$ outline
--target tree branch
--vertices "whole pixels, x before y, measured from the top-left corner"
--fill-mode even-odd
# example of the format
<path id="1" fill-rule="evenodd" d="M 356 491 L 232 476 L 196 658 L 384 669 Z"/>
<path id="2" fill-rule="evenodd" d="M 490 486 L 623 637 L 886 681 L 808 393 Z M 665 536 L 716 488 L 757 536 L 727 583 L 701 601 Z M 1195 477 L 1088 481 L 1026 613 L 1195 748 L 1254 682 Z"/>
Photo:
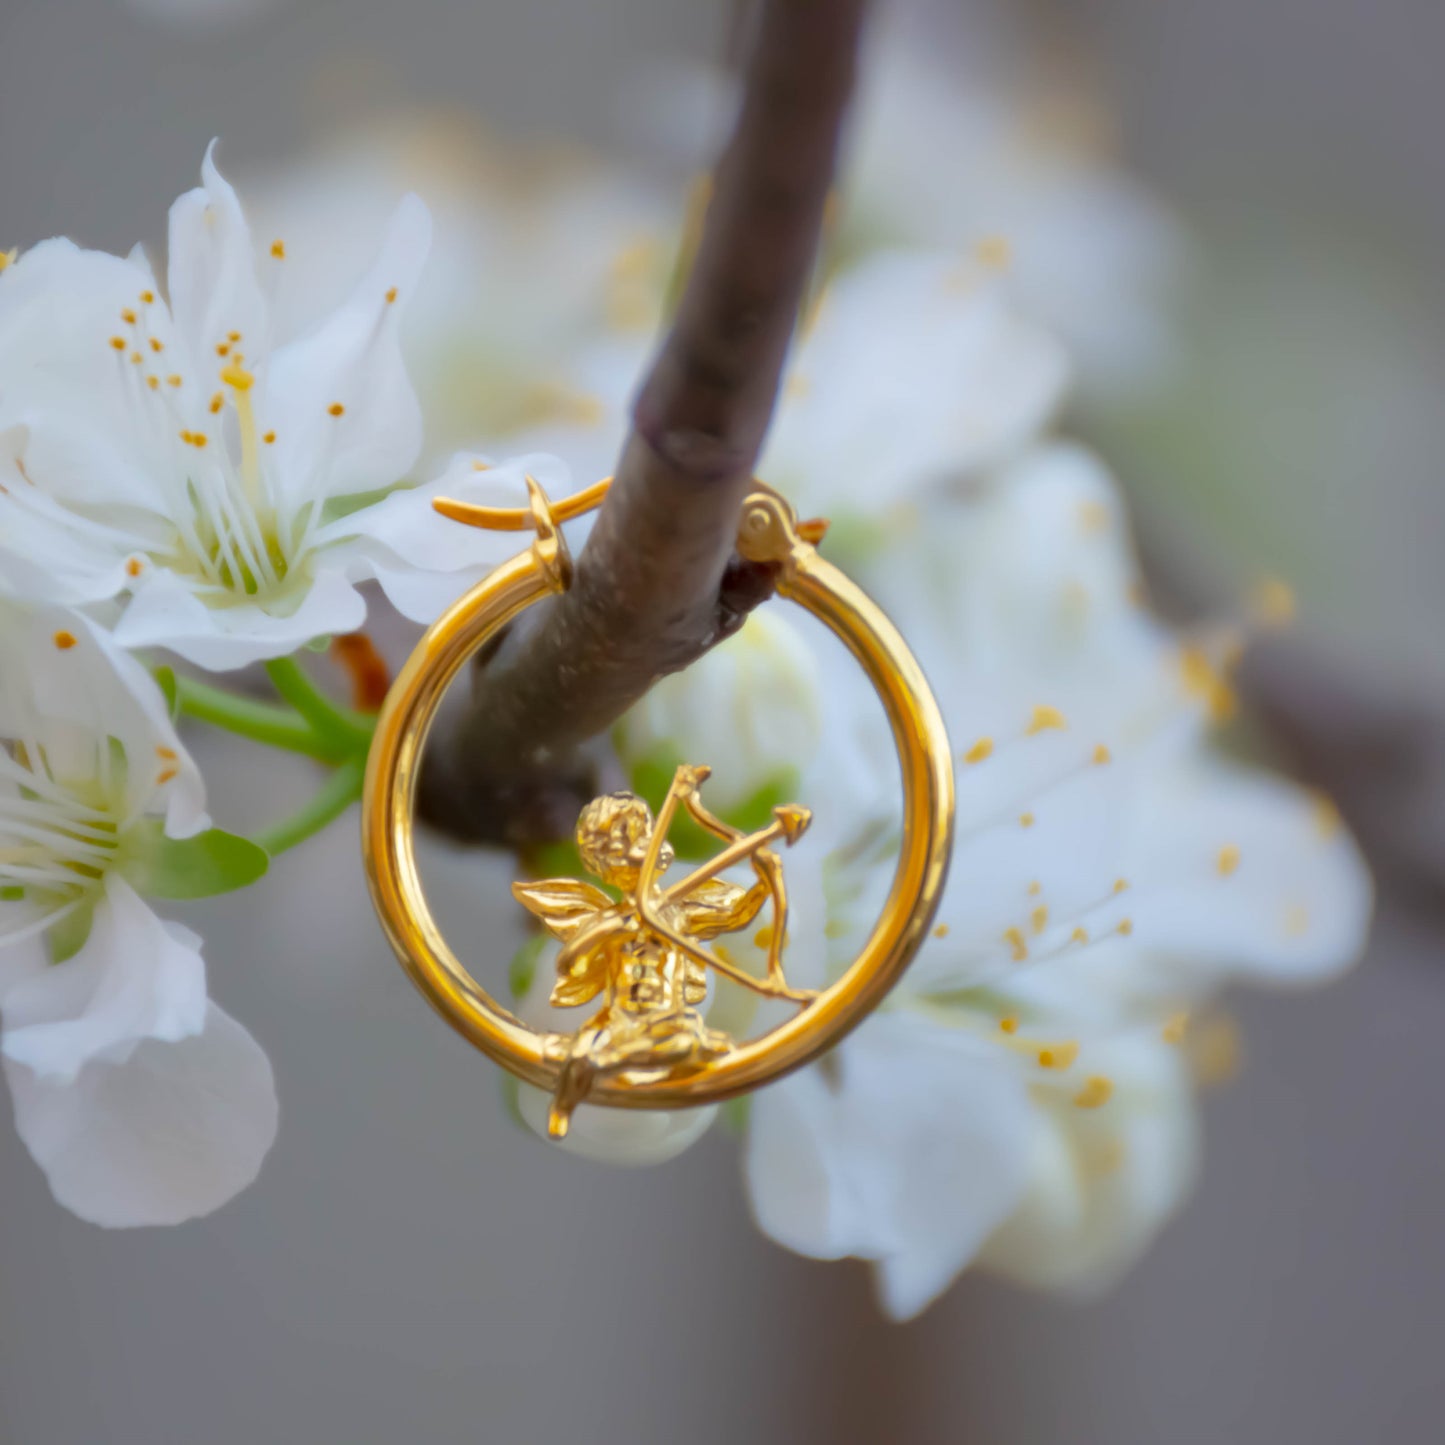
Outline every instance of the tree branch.
<path id="1" fill-rule="evenodd" d="M 419 807 L 425 820 L 460 838 L 524 846 L 564 835 L 593 789 L 592 767 L 578 749 L 621 717 L 659 677 L 684 668 L 732 632 L 771 589 L 770 575 L 732 555 L 739 514 L 773 410 L 785 356 L 810 276 L 849 98 L 866 0 L 766 0 L 761 4 L 736 127 L 718 168 L 700 247 L 670 331 L 634 405 L 633 424 L 614 482 L 565 594 L 537 608 L 473 675 L 473 698 L 461 714 L 446 721 L 427 754 Z"/>

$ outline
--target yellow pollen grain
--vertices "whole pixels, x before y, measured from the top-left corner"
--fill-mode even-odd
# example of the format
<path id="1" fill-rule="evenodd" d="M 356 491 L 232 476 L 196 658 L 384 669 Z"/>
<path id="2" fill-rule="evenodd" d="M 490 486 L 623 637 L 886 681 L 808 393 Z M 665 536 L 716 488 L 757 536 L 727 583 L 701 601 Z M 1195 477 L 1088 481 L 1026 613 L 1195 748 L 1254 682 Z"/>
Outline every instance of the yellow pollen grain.
<path id="1" fill-rule="evenodd" d="M 129 559 L 126 565 L 126 572 L 132 578 L 140 576 L 143 570 L 144 564 L 140 558 L 134 558 Z"/>
<path id="2" fill-rule="evenodd" d="M 342 403 L 337 402 L 332 404 L 328 409 L 328 414 L 334 418 L 339 418 L 343 416 L 345 412 L 345 408 Z"/>
<path id="3" fill-rule="evenodd" d="M 109 344 L 112 348 L 118 352 L 123 352 L 127 349 L 127 344 L 123 337 L 116 336 L 111 338 Z"/>
<path id="4" fill-rule="evenodd" d="M 1033 812 L 1025 812 L 1019 816 L 1019 825 L 1024 828 L 1029 828 L 1033 826 L 1036 820 Z"/>
<path id="5" fill-rule="evenodd" d="M 230 353 L 231 348 L 229 343 L 222 342 L 217 344 L 215 348 L 217 356 L 223 358 L 227 357 Z"/>
<path id="6" fill-rule="evenodd" d="M 1125 918 L 1118 923 L 1116 931 L 1120 935 L 1126 937 L 1131 936 L 1134 930 L 1134 925 L 1131 919 Z"/>
<path id="7" fill-rule="evenodd" d="M 166 378 L 167 384 L 173 388 L 179 389 L 183 385 L 183 380 L 181 376 L 177 374 L 171 374 Z"/>
<path id="8" fill-rule="evenodd" d="M 1037 879 L 1029 883 L 1027 890 L 1029 896 L 1036 897 L 1040 895 L 1042 890 L 1042 885 Z"/>
<path id="9" fill-rule="evenodd" d="M 268 431 L 263 437 L 263 442 L 267 444 L 273 444 L 276 440 L 276 435 L 275 431 Z"/>
<path id="10" fill-rule="evenodd" d="M 278 239 L 272 242 L 270 249 L 270 253 L 273 258 L 280 260 L 284 260 L 286 256 L 286 248 L 283 240 Z"/>
<path id="11" fill-rule="evenodd" d="M 1168 1044 L 1177 1046 L 1183 1042 L 1188 1025 L 1188 1013 L 1180 1012 L 1171 1016 L 1164 1024 L 1161 1030 L 1161 1038 Z"/>
<path id="12" fill-rule="evenodd" d="M 1037 1060 L 1040 1067 L 1052 1070 L 1063 1070 L 1069 1068 L 1077 1058 L 1080 1046 L 1074 1041 L 1066 1041 L 1061 1043 L 1040 1048 L 1037 1055 Z"/>
<path id="13" fill-rule="evenodd" d="M 232 331 L 228 333 L 228 341 L 233 344 L 238 343 L 242 340 L 242 333 L 238 331 Z"/>
<path id="14" fill-rule="evenodd" d="M 1239 866 L 1241 858 L 1241 853 L 1239 847 L 1231 843 L 1220 848 L 1216 861 L 1217 870 L 1221 877 L 1228 877 L 1235 873 Z"/>
<path id="15" fill-rule="evenodd" d="M 946 938 L 949 934 L 950 930 L 948 923 L 938 923 L 933 930 L 933 937 L 940 939 Z"/>
<path id="16" fill-rule="evenodd" d="M 1039 934 L 1043 932 L 1047 925 L 1050 911 L 1046 905 L 1040 905 L 1031 912 L 1031 926 L 1034 933 Z"/>
<path id="17" fill-rule="evenodd" d="M 386 291 L 385 296 L 386 304 L 394 304 L 398 297 L 399 292 L 397 287 L 393 286 Z"/>
<path id="18" fill-rule="evenodd" d="M 1000 1030 L 1006 1034 L 1012 1035 L 1017 1032 L 1019 1025 L 1019 1020 L 1015 1017 L 1009 1016 L 1000 1019 L 999 1024 Z"/>
<path id="19" fill-rule="evenodd" d="M 974 254 L 979 263 L 992 270 L 1005 270 L 1010 266 L 1013 258 L 1013 248 L 1008 238 L 1000 235 L 990 235 L 979 239 L 974 246 Z"/>
<path id="20" fill-rule="evenodd" d="M 993 740 L 987 736 L 978 740 L 962 756 L 962 760 L 967 764 L 972 765 L 982 762 L 992 755 L 994 748 Z"/>
<path id="21" fill-rule="evenodd" d="M 1024 962 L 1028 957 L 1028 948 L 1022 931 L 1016 927 L 1011 927 L 1004 932 L 1003 940 L 1010 945 L 1012 959 L 1016 962 Z"/>
<path id="22" fill-rule="evenodd" d="M 1030 737 L 1046 730 L 1062 730 L 1067 728 L 1068 724 L 1064 714 L 1055 706 L 1041 705 L 1034 708 L 1026 733 Z"/>
<path id="23" fill-rule="evenodd" d="M 1315 830 L 1320 838 L 1327 841 L 1338 835 L 1342 827 L 1342 820 L 1338 809 L 1332 798 L 1321 792 L 1316 792 L 1311 795 L 1311 808 Z"/>
<path id="24" fill-rule="evenodd" d="M 1108 747 L 1102 743 L 1094 748 L 1091 758 L 1092 764 L 1102 766 L 1111 762 L 1112 756 Z"/>
<path id="25" fill-rule="evenodd" d="M 1108 1103 L 1113 1094 L 1114 1086 L 1110 1079 L 1100 1074 L 1089 1077 L 1074 1098 L 1073 1103 L 1081 1109 L 1097 1109 Z"/>
<path id="26" fill-rule="evenodd" d="M 1267 578 L 1259 582 L 1253 590 L 1251 598 L 1251 610 L 1254 616 L 1262 625 L 1272 627 L 1285 627 L 1295 620 L 1297 612 L 1297 605 L 1294 591 L 1280 578 Z"/>
<path id="27" fill-rule="evenodd" d="M 184 429 L 179 432 L 179 439 L 185 444 L 190 444 L 193 439 L 193 435 L 188 429 Z"/>
<path id="28" fill-rule="evenodd" d="M 139 294 L 139 299 L 143 304 L 148 305 L 154 304 L 155 300 L 155 293 L 150 290 L 145 290 Z"/>
<path id="29" fill-rule="evenodd" d="M 163 761 L 175 761 L 179 755 L 175 750 L 165 746 L 158 745 L 155 749 L 157 757 Z"/>
<path id="30" fill-rule="evenodd" d="M 68 650 L 76 646 L 77 640 L 73 633 L 66 630 L 58 630 L 53 635 L 53 643 L 59 650 Z"/>
<path id="31" fill-rule="evenodd" d="M 479 460 L 474 460 L 472 465 L 475 472 L 484 472 L 491 469 L 491 464 L 487 462 Z"/>
<path id="32" fill-rule="evenodd" d="M 153 390 L 157 390 L 160 385 L 160 378 L 154 375 L 150 375 L 146 379 L 147 386 Z"/>
<path id="33" fill-rule="evenodd" d="M 213 415 L 220 413 L 224 406 L 224 394 L 217 392 L 212 398 L 209 405 L 209 410 Z"/>
<path id="34" fill-rule="evenodd" d="M 1127 879 L 1121 877 L 1114 882 L 1112 889 L 1113 894 L 1117 895 L 1121 894 L 1127 890 L 1129 886 Z"/>
<path id="35" fill-rule="evenodd" d="M 130 359 L 131 363 L 138 366 L 142 364 L 144 360 L 143 354 L 138 351 L 131 354 Z"/>
<path id="36" fill-rule="evenodd" d="M 163 770 L 156 776 L 156 785 L 162 785 L 172 780 L 178 775 L 179 769 L 174 767 L 170 767 Z"/>
<path id="37" fill-rule="evenodd" d="M 1083 945 L 1089 943 L 1089 935 L 1086 929 L 1082 925 L 1074 928 L 1070 936 L 1073 942 Z"/>
<path id="38" fill-rule="evenodd" d="M 133 309 L 127 308 L 120 313 L 122 321 L 130 325 L 135 325 L 137 321 L 137 314 Z"/>
<path id="39" fill-rule="evenodd" d="M 162 353 L 164 349 L 164 343 L 156 338 L 150 338 L 149 345 L 153 353 L 158 354 Z"/>

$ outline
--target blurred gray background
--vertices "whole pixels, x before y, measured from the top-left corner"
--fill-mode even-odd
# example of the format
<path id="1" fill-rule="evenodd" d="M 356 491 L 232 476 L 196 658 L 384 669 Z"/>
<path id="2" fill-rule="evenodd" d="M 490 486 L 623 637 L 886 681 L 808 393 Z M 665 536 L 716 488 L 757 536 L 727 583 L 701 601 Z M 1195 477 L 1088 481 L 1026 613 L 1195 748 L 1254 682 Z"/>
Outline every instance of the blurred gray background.
<path id="1" fill-rule="evenodd" d="M 1436 1439 L 1444 1412 L 1445 1174 L 1439 1118 L 1445 977 L 1438 922 L 1387 899 L 1371 960 L 1344 984 L 1306 998 L 1238 1000 L 1247 1051 L 1243 1080 L 1208 1099 L 1208 1165 L 1200 1192 L 1147 1261 L 1108 1299 L 1079 1305 L 1030 1297 L 972 1276 L 914 1325 L 883 1324 L 860 1267 L 812 1265 L 771 1246 L 749 1224 L 727 1135 L 652 1173 L 609 1170 L 551 1155 L 503 1117 L 492 1071 L 435 1021 L 395 968 L 373 924 L 349 827 L 305 846 L 260 888 L 205 910 L 214 992 L 270 1051 L 283 1100 L 282 1136 L 259 1184 L 213 1219 L 175 1231 L 107 1235 L 61 1213 L 9 1129 L 0 1129 L 0 1435 L 5 1445 L 90 1445 L 94 1442 L 622 1442 L 1106 1442 L 1116 1445 L 1339 1445 Z M 1197 231 L 1213 285 L 1190 363 L 1221 392 L 1221 409 L 1150 451 L 1158 421 L 1115 424 L 1120 459 L 1140 485 L 1148 458 L 1176 460 L 1159 501 L 1239 576 L 1264 556 L 1306 569 L 1302 589 L 1334 639 L 1432 691 L 1439 685 L 1442 418 L 1435 403 L 1445 345 L 1443 7 L 1434 0 L 1093 0 L 1069 10 L 1070 34 L 1091 44 L 1119 103 L 1124 152 Z M 150 237 L 215 133 L 233 169 L 294 154 L 336 107 L 418 103 L 471 106 L 500 130 L 567 138 L 606 130 L 613 88 L 638 55 L 719 54 L 728 23 L 721 5 L 650 0 L 292 0 L 252 27 L 192 38 L 140 21 L 117 0 L 5 0 L 0 18 L 0 244 L 25 244 L 58 231 L 116 249 Z M 205 741 L 217 815 L 238 828 L 278 814 L 305 779 L 305 765 Z M 1292 376 L 1277 426 L 1239 435 L 1227 422 L 1249 385 L 1214 354 L 1241 327 Z M 1382 373 L 1417 389 L 1420 406 L 1375 401 Z"/>

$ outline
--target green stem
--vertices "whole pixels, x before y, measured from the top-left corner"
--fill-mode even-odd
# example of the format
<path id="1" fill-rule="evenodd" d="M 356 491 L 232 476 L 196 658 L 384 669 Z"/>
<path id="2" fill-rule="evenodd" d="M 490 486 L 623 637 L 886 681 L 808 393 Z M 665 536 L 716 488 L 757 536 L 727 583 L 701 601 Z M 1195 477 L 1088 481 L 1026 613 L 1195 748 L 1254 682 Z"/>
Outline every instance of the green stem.
<path id="1" fill-rule="evenodd" d="M 315 685 L 294 657 L 283 657 L 266 662 L 266 670 L 279 695 L 307 721 L 316 734 L 335 743 L 348 752 L 368 743 L 374 729 L 373 720 L 339 707 Z"/>
<path id="2" fill-rule="evenodd" d="M 333 821 L 361 796 L 366 764 L 366 753 L 358 752 L 339 765 L 327 781 L 302 808 L 281 822 L 257 835 L 254 840 L 273 858 L 311 837 Z"/>
<path id="3" fill-rule="evenodd" d="M 244 697 L 184 675 L 176 675 L 175 683 L 181 714 L 271 746 L 333 762 L 354 749 L 354 744 L 340 746 L 336 740 L 320 735 L 310 722 L 288 709 Z"/>

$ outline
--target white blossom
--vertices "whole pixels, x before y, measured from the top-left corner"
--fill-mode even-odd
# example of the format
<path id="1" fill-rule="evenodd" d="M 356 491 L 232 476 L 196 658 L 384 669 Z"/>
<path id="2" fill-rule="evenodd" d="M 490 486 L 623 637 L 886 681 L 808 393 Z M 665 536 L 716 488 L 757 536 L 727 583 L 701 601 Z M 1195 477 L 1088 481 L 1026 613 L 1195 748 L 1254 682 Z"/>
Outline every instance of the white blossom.
<path id="1" fill-rule="evenodd" d="M 253 1181 L 276 1133 L 276 1103 L 270 1066 L 251 1036 L 208 1000 L 200 937 L 155 915 L 140 895 L 164 841 L 196 838 L 207 827 L 202 780 L 169 721 L 164 696 L 145 670 L 84 617 L 53 607 L 26 614 L 0 606 L 0 910 L 0 1047 L 19 1132 L 62 1205 L 92 1222 L 113 1226 L 174 1223 L 215 1209 Z"/>
<path id="2" fill-rule="evenodd" d="M 272 297 L 287 264 L 284 240 L 255 245 L 240 203 L 207 154 L 201 187 L 181 197 L 171 211 L 167 297 L 139 251 L 123 258 L 80 249 L 67 240 L 45 241 L 0 273 L 0 588 L 29 601 L 84 606 L 116 604 L 115 636 L 126 647 L 165 646 L 202 667 L 224 669 L 286 654 L 322 635 L 355 631 L 366 615 L 357 583 L 371 577 L 416 621 L 429 619 L 504 553 L 499 544 L 438 517 L 429 506 L 438 489 L 472 485 L 458 470 L 428 486 L 396 491 L 420 452 L 421 417 L 398 347 L 399 317 L 421 273 L 431 225 L 415 197 L 403 201 L 384 232 L 378 257 L 347 300 L 306 332 L 284 339 L 275 333 Z"/>

